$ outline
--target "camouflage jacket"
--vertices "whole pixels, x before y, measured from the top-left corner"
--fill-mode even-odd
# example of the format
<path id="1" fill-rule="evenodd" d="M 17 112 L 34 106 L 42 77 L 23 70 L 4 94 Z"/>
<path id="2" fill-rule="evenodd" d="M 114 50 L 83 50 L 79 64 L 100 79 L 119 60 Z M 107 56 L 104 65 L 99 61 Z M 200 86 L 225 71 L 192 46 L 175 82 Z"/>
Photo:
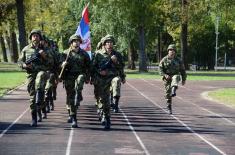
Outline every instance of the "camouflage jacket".
<path id="1" fill-rule="evenodd" d="M 87 81 L 91 80 L 90 79 L 91 61 L 89 56 L 87 52 L 81 49 L 78 50 L 78 52 L 76 52 L 73 50 L 72 50 L 69 48 L 62 53 L 62 57 L 63 61 L 65 60 L 68 54 L 69 54 L 68 61 L 67 60 L 68 64 L 66 66 L 65 76 L 65 80 L 67 78 L 77 78 L 78 75 L 83 74 L 85 76 L 85 80 Z"/>
<path id="2" fill-rule="evenodd" d="M 34 47 L 33 44 L 28 44 L 30 45 L 25 46 L 21 52 L 21 55 L 18 60 L 18 64 L 23 70 L 23 64 L 27 62 L 27 60 L 31 59 L 33 57 L 37 57 L 37 59 L 36 60 L 31 62 L 32 67 L 33 68 L 29 70 L 28 68 L 27 72 L 28 74 L 40 72 L 38 71 L 47 71 L 51 69 L 54 64 L 53 59 L 51 55 L 48 51 L 47 49 L 37 48 Z M 45 50 L 43 51 L 46 52 L 46 59 L 41 58 L 39 54 L 40 49 L 41 50 Z"/>
<path id="3" fill-rule="evenodd" d="M 125 64 L 124 64 L 122 55 L 118 52 L 113 50 L 110 55 L 104 50 L 106 49 L 102 49 L 97 51 L 96 50 L 95 55 L 93 61 L 93 76 L 101 76 L 100 73 L 100 72 L 102 69 L 102 68 L 106 70 L 107 72 L 106 78 L 107 77 L 111 77 L 120 76 L 121 80 L 125 80 L 126 74 L 125 76 L 124 69 Z M 113 56 L 114 54 L 117 58 L 117 60 L 118 62 L 114 64 L 111 60 L 111 56 Z M 105 65 L 105 64 L 109 64 L 108 65 L 107 67 L 101 67 Z M 107 63 L 111 62 L 110 63 L 110 64 Z"/>
<path id="4" fill-rule="evenodd" d="M 159 66 L 159 73 L 162 77 L 163 76 L 166 74 L 171 76 L 179 74 L 182 76 L 182 81 L 185 81 L 187 76 L 186 73 L 184 65 L 181 60 L 177 57 L 176 57 L 172 59 L 169 58 L 168 55 L 166 56 L 160 61 Z"/>

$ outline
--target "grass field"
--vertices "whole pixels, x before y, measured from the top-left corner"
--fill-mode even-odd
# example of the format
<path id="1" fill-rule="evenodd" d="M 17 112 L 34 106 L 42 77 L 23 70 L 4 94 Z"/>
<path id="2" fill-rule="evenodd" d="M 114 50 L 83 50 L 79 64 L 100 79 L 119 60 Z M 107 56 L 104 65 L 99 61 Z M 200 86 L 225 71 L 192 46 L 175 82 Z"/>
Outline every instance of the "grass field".
<path id="1" fill-rule="evenodd" d="M 209 71 L 199 71 L 195 72 L 191 71 L 187 71 L 187 76 L 188 74 L 187 80 L 201 81 L 210 80 L 235 80 L 235 71 L 231 71 L 225 72 L 226 71 L 221 72 Z M 150 71 L 146 73 L 139 73 L 138 71 L 134 70 L 126 70 L 127 78 L 131 78 L 129 79 L 135 78 L 142 79 L 140 78 L 147 79 L 161 79 L 160 75 L 159 75 L 158 71 Z"/>
<path id="2" fill-rule="evenodd" d="M 8 72 L 4 71 L 6 72 L 0 72 L 0 96 L 1 96 L 7 92 L 8 91 L 12 89 L 25 82 L 26 74 L 23 72 L 16 72 L 10 71 L 12 72 Z"/>
<path id="3" fill-rule="evenodd" d="M 218 101 L 226 104 L 231 105 L 235 107 L 235 88 L 228 88 L 226 89 L 222 89 L 215 91 L 209 92 L 208 95 L 212 98 Z"/>
<path id="4" fill-rule="evenodd" d="M 6 92 L 12 89 L 25 82 L 26 76 L 25 72 L 21 72 L 21 70 L 16 64 L 4 63 L 0 63 L 0 96 L 4 95 Z M 187 72 L 188 76 L 187 80 L 199 80 L 197 81 L 206 80 L 235 80 L 235 71 L 231 71 L 227 72 L 223 71 L 224 72 L 218 71 L 219 72 L 211 71 L 197 71 L 195 72 L 189 71 Z M 234 100 L 235 102 L 235 91 L 234 89 L 230 90 L 224 89 L 217 92 L 211 92 L 210 96 L 215 99 L 225 103 L 231 104 L 231 103 L 235 105 Z M 127 75 L 127 79 L 135 78 L 144 79 L 161 79 L 161 76 L 159 76 L 158 71 L 150 71 L 146 73 L 140 73 L 136 70 L 125 70 L 125 71 Z"/>

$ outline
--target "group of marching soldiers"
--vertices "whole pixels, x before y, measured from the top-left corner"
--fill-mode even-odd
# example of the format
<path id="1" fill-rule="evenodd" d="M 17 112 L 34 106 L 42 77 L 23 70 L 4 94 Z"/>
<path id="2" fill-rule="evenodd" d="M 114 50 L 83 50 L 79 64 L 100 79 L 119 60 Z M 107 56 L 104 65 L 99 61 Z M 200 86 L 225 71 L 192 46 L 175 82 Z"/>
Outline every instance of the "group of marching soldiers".
<path id="1" fill-rule="evenodd" d="M 47 113 L 54 109 L 54 100 L 56 100 L 56 90 L 58 82 L 63 82 L 66 93 L 66 106 L 69 116 L 67 122 L 70 123 L 72 128 L 78 127 L 77 120 L 78 107 L 83 99 L 82 92 L 84 84 L 88 84 L 89 83 L 94 85 L 94 94 L 96 101 L 97 113 L 100 120 L 105 129 L 110 129 L 111 125 L 111 119 L 110 111 L 112 106 L 115 113 L 119 111 L 118 105 L 120 97 L 120 91 L 121 83 L 125 83 L 124 62 L 121 54 L 113 49 L 115 42 L 113 36 L 107 35 L 101 39 L 96 51 L 90 57 L 87 52 L 80 48 L 82 41 L 81 37 L 75 34 L 70 37 L 68 42 L 69 48 L 60 53 L 56 44 L 45 36 L 38 30 L 32 30 L 29 36 L 30 42 L 22 51 L 18 62 L 19 66 L 27 72 L 27 82 L 28 80 L 27 90 L 30 97 L 30 105 L 32 120 L 31 126 L 36 127 L 41 120 L 47 118 Z"/>

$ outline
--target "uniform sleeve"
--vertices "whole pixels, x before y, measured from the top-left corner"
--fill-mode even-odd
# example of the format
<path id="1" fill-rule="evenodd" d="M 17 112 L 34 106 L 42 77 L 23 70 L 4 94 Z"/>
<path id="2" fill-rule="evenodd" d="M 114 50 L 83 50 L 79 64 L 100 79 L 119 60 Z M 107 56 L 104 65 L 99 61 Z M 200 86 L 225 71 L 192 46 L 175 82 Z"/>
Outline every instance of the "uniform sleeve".
<path id="1" fill-rule="evenodd" d="M 19 58 L 17 64 L 18 62 L 18 66 L 22 69 L 23 69 L 23 65 L 26 60 L 24 59 L 26 59 L 25 54 L 24 48 L 21 52 L 21 54 Z"/>
<path id="2" fill-rule="evenodd" d="M 159 73 L 162 77 L 163 76 L 167 73 L 165 73 L 164 58 L 160 61 L 159 66 Z"/>
<path id="3" fill-rule="evenodd" d="M 85 52 L 85 67 L 86 71 L 85 69 L 85 75 L 86 81 L 90 81 L 91 75 L 91 66 L 92 68 L 91 64 L 92 66 L 91 61 L 89 54 Z"/>
<path id="4" fill-rule="evenodd" d="M 124 70 L 125 66 L 124 59 L 123 61 L 123 56 L 119 53 L 117 53 L 118 63 L 117 62 L 117 67 L 119 74 L 120 77 L 122 81 L 124 81 L 126 77 Z"/>

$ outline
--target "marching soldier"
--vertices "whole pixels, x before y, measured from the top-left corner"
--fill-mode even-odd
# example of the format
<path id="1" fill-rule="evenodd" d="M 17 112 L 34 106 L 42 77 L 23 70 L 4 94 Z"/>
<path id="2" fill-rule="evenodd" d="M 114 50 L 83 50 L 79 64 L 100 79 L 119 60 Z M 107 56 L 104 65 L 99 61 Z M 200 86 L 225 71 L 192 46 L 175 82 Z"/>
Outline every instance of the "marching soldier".
<path id="1" fill-rule="evenodd" d="M 98 107 L 100 113 L 101 119 L 101 124 L 105 126 L 103 127 L 106 129 L 110 129 L 111 125 L 110 116 L 110 87 L 112 82 L 115 78 L 119 76 L 120 71 L 123 70 L 124 63 L 123 62 L 121 58 L 121 54 L 113 49 L 113 45 L 115 44 L 114 37 L 111 35 L 106 35 L 105 37 L 101 39 L 102 44 L 103 48 L 95 52 L 95 56 L 93 61 L 94 73 L 93 72 L 96 81 L 99 100 Z"/>
<path id="2" fill-rule="evenodd" d="M 40 48 L 40 41 L 42 38 L 41 32 L 38 30 L 32 30 L 30 34 L 29 38 L 31 41 L 31 43 L 22 49 L 21 55 L 18 61 L 19 65 L 21 68 L 26 70 L 27 72 L 27 76 L 28 84 L 27 88 L 30 98 L 30 105 L 32 120 L 31 126 L 35 127 L 37 126 L 37 122 L 42 120 L 41 111 L 44 101 L 44 90 L 47 77 L 46 71 L 49 69 L 52 64 L 51 60 L 49 56 L 46 51 L 42 48 Z M 39 114 L 39 118 L 37 121 L 37 112 Z"/>
<path id="3" fill-rule="evenodd" d="M 82 41 L 81 37 L 75 34 L 69 38 L 69 43 L 70 45 L 69 49 L 65 50 L 63 53 L 63 60 L 64 60 L 61 66 L 62 68 L 61 74 L 60 74 L 59 78 L 63 79 L 65 88 L 66 90 L 67 97 L 67 101 L 66 102 L 69 115 L 68 123 L 72 123 L 72 127 L 75 128 L 77 127 L 77 110 L 80 103 L 83 99 L 82 94 L 84 83 L 89 83 L 90 81 L 90 70 L 91 64 L 89 56 L 86 52 L 80 48 L 80 43 L 82 43 Z"/>
<path id="4" fill-rule="evenodd" d="M 169 114 L 172 114 L 172 97 L 176 96 L 176 91 L 178 88 L 178 84 L 181 79 L 182 81 L 182 85 L 184 85 L 186 81 L 186 77 L 187 77 L 184 65 L 180 59 L 181 58 L 176 57 L 176 48 L 174 44 L 172 44 L 167 47 L 168 55 L 166 56 L 160 61 L 159 66 L 159 72 L 162 77 L 163 83 L 164 81 L 165 91 L 166 95 L 165 96 L 167 104 L 167 107 L 169 111 Z"/>

